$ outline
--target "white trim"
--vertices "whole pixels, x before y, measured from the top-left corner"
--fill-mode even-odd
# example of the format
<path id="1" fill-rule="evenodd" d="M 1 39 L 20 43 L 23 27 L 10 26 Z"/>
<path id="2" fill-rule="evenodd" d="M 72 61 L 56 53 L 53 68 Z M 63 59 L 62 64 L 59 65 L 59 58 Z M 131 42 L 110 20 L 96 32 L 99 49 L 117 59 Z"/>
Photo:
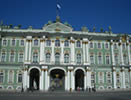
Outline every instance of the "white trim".
<path id="1" fill-rule="evenodd" d="M 17 90 L 21 90 L 22 87 L 21 86 L 17 86 L 16 89 Z"/>
<path id="2" fill-rule="evenodd" d="M 14 63 L 16 59 L 15 56 L 16 56 L 15 53 L 16 54 L 14 50 L 14 56 L 13 62 L 10 61 L 11 59 L 10 60 L 11 56 L 11 51 L 9 54 L 9 62 Z"/>
<path id="3" fill-rule="evenodd" d="M 74 69 L 74 73 L 76 73 L 76 71 L 80 69 L 85 73 L 85 69 L 81 67 L 78 67 Z"/>
<path id="4" fill-rule="evenodd" d="M 2 42 L 1 45 L 5 47 L 6 46 L 8 45 L 8 39 L 6 38 L 2 38 Z M 3 45 L 3 41 L 6 40 L 6 45 Z"/>
<path id="5" fill-rule="evenodd" d="M 4 86 L 0 85 L 0 90 L 4 90 Z"/>
<path id="6" fill-rule="evenodd" d="M 24 62 L 24 52 L 20 52 L 18 54 L 18 62 L 21 63 Z M 22 62 L 20 62 L 20 58 L 19 58 L 21 53 L 23 54 L 23 58 Z"/>
<path id="7" fill-rule="evenodd" d="M 13 86 L 9 86 L 8 85 L 7 90 L 13 90 L 14 89 Z M 9 89 L 10 88 L 12 89 Z"/>
<path id="8" fill-rule="evenodd" d="M 12 47 L 16 46 L 17 40 L 16 38 L 12 38 L 14 39 L 10 39 L 10 46 Z M 15 45 L 12 45 L 12 41 L 15 40 Z"/>
<path id="9" fill-rule="evenodd" d="M 6 62 L 7 58 L 6 59 L 7 55 L 7 52 L 5 51 L 5 58 L 4 62 Z M 2 53 L 4 53 L 4 52 L 1 51 L 1 55 L 0 60 L 2 63 L 1 58 L 2 60 Z"/>
<path id="10" fill-rule="evenodd" d="M 1 69 L 0 68 L 0 72 L 4 73 L 3 74 L 3 83 L 0 83 L 1 84 L 3 84 L 5 80 L 5 70 Z"/>
<path id="11" fill-rule="evenodd" d="M 14 82 L 14 70 L 10 70 L 8 72 L 8 82 L 9 84 L 13 84 Z M 9 78 L 10 74 L 9 76 L 10 72 L 11 71 L 12 71 L 12 83 L 9 82 Z"/>
<path id="12" fill-rule="evenodd" d="M 19 46 L 21 47 L 25 47 L 25 43 L 25 39 L 20 39 L 19 42 Z M 21 40 L 23 40 L 24 41 L 24 45 L 21 45 Z"/>
<path id="13" fill-rule="evenodd" d="M 19 84 L 23 83 L 22 82 L 18 82 L 19 74 L 21 74 L 23 76 L 22 71 L 18 70 L 17 73 L 17 83 Z M 22 77 L 22 81 L 23 81 L 23 77 Z"/>
<path id="14" fill-rule="evenodd" d="M 36 38 L 32 39 L 33 43 L 33 47 L 39 47 L 40 45 L 40 39 L 39 38 L 35 39 Z M 34 41 L 37 40 L 38 40 L 38 45 L 34 45 Z"/>
<path id="15" fill-rule="evenodd" d="M 33 69 L 38 69 L 41 74 L 41 69 L 38 67 L 34 66 L 30 68 L 29 67 L 28 74 L 30 74 L 30 71 Z"/>

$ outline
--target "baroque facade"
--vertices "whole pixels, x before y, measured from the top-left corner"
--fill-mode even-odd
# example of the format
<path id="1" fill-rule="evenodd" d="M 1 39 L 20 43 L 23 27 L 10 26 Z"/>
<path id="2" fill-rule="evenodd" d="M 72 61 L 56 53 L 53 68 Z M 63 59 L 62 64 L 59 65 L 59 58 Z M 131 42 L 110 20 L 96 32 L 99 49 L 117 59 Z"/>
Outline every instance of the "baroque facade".
<path id="1" fill-rule="evenodd" d="M 131 89 L 131 35 L 119 34 L 112 33 L 111 31 L 107 32 L 90 32 L 85 28 L 82 29 L 82 31 L 74 31 L 70 25 L 66 23 L 65 24 L 61 23 L 58 17 L 55 22 L 50 22 L 41 29 L 33 29 L 30 27 L 27 29 L 21 29 L 17 27 L 11 29 L 10 26 L 6 26 L 2 25 L 0 27 L 0 90 L 18 90 L 23 88 L 25 90 L 30 89 L 34 89 L 42 91 L 47 91 L 52 88 L 56 90 L 74 91 L 78 89 L 85 90 L 88 88 L 93 88 L 94 86 L 97 90 L 124 89 Z"/>

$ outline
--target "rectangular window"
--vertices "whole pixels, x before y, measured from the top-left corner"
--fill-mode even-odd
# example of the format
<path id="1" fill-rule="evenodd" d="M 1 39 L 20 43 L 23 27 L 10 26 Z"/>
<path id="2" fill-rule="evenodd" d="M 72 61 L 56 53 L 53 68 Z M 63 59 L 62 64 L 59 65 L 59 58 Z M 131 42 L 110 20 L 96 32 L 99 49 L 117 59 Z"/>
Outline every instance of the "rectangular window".
<path id="1" fill-rule="evenodd" d="M 107 78 L 107 83 L 109 83 L 110 85 L 111 81 L 112 77 L 111 79 L 111 73 L 109 71 L 106 75 L 108 76 L 106 76 Z"/>
<path id="2" fill-rule="evenodd" d="M 122 44 L 123 49 L 127 48 L 126 47 L 126 45 L 124 44 Z"/>
<path id="3" fill-rule="evenodd" d="M 93 43 L 91 41 L 90 45 L 90 48 L 93 48 Z"/>
<path id="4" fill-rule="evenodd" d="M 77 64 L 81 64 L 81 54 L 77 54 Z"/>
<path id="5" fill-rule="evenodd" d="M 9 71 L 9 73 L 8 77 L 9 77 L 8 81 L 9 83 L 13 83 L 13 71 Z"/>
<path id="6" fill-rule="evenodd" d="M 20 45 L 23 46 L 24 46 L 24 40 L 21 40 Z"/>
<path id="7" fill-rule="evenodd" d="M 94 56 L 92 54 L 90 57 L 90 63 L 93 64 L 94 64 Z"/>
<path id="8" fill-rule="evenodd" d="M 3 46 L 6 46 L 7 44 L 7 40 L 3 40 Z"/>
<path id="9" fill-rule="evenodd" d="M 46 40 L 46 46 L 51 46 L 51 40 Z"/>
<path id="10" fill-rule="evenodd" d="M 16 42 L 13 38 L 12 42 L 12 46 L 15 46 L 16 44 Z"/>
<path id="11" fill-rule="evenodd" d="M 108 43 L 106 43 L 105 46 L 106 49 L 110 48 L 109 47 Z"/>
<path id="12" fill-rule="evenodd" d="M 34 40 L 34 46 L 38 46 L 38 40 L 36 40 L 38 39 Z"/>
<path id="13" fill-rule="evenodd" d="M 0 72 L 0 83 L 3 83 L 4 79 L 4 73 L 2 72 Z"/>
<path id="14" fill-rule="evenodd" d="M 22 74 L 20 72 L 18 75 L 18 83 L 22 83 Z"/>
<path id="15" fill-rule="evenodd" d="M 114 49 L 117 49 L 117 44 L 115 42 L 114 46 Z"/>
<path id="16" fill-rule="evenodd" d="M 33 63 L 38 63 L 38 53 L 34 53 L 33 56 Z"/>
<path id="17" fill-rule="evenodd" d="M 19 56 L 19 62 L 23 62 L 23 53 L 20 53 Z"/>
<path id="18" fill-rule="evenodd" d="M 6 53 L 4 51 L 1 56 L 1 62 L 5 62 L 6 60 Z"/>

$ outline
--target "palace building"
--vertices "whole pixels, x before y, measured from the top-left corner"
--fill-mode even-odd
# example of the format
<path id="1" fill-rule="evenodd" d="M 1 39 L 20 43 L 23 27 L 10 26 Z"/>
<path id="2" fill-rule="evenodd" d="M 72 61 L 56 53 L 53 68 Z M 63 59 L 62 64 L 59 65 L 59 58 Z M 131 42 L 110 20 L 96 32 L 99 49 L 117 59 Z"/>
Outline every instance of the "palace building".
<path id="1" fill-rule="evenodd" d="M 50 21 L 46 24 L 40 29 L 34 29 L 30 26 L 29 28 L 25 29 L 21 29 L 20 26 L 12 28 L 12 25 L 5 25 L 1 24 L 0 27 L 0 90 L 18 90 L 25 89 L 23 90 L 32 89 L 42 91 L 49 91 L 50 89 L 67 91 L 86 90 L 90 88 L 95 88 L 98 90 L 109 90 L 130 89 L 131 87 L 131 34 L 116 34 L 111 31 L 111 27 L 109 27 L 109 31 L 101 32 L 95 32 L 95 28 L 91 32 L 85 27 L 82 28 L 81 31 L 74 31 L 72 27 L 67 22 L 63 24 L 57 16 L 56 21 L 52 22 Z"/>

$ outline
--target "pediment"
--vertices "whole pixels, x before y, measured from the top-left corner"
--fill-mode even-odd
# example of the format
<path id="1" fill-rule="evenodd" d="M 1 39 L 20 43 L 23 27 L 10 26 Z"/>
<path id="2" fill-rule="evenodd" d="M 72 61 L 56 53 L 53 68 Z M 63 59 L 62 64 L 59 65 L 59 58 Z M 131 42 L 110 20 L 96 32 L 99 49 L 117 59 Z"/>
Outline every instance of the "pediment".
<path id="1" fill-rule="evenodd" d="M 44 30 L 48 32 L 72 32 L 73 29 L 70 27 L 62 23 L 58 22 L 57 23 L 53 23 L 49 25 L 43 27 L 43 31 Z"/>

